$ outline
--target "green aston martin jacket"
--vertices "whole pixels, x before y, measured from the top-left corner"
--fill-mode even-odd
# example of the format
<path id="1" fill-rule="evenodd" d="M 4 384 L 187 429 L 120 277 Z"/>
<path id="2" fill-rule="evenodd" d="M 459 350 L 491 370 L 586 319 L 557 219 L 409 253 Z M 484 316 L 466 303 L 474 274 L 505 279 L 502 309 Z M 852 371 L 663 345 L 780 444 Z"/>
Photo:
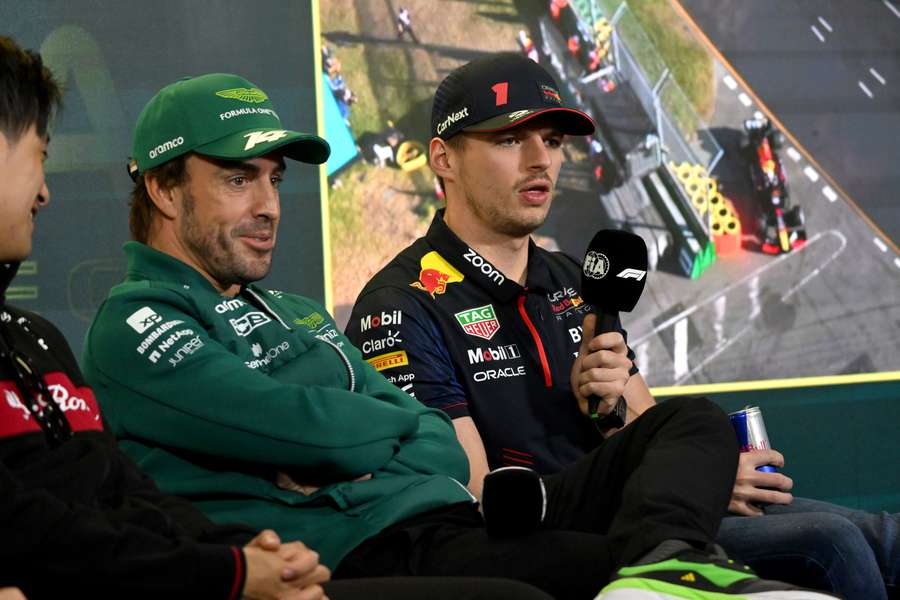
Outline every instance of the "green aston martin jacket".
<path id="1" fill-rule="evenodd" d="M 381 377 L 340 332 L 324 308 L 307 298 L 248 285 L 235 297 L 221 296 L 201 274 L 182 262 L 139 243 L 125 244 L 128 266 L 126 281 L 113 288 L 98 312 L 85 340 L 83 370 L 122 446 L 165 492 L 186 496 L 216 521 L 245 523 L 256 528 L 273 528 L 286 540 L 298 539 L 319 552 L 323 563 L 333 568 L 354 547 L 393 523 L 436 508 L 473 499 L 463 486 L 468 477 L 468 464 L 448 418 L 439 410 L 429 409 Z"/>

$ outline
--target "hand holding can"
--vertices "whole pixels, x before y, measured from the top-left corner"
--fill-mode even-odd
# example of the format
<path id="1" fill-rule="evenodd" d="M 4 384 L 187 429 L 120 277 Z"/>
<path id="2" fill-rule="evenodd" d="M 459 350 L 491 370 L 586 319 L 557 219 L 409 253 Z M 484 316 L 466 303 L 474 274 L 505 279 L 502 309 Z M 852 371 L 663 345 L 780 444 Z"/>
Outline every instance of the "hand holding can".
<path id="1" fill-rule="evenodd" d="M 749 406 L 728 415 L 735 432 L 741 452 L 749 452 L 771 449 L 766 429 L 760 409 L 755 406 Z M 761 465 L 755 469 L 764 472 L 777 472 L 777 468 L 771 465 Z"/>

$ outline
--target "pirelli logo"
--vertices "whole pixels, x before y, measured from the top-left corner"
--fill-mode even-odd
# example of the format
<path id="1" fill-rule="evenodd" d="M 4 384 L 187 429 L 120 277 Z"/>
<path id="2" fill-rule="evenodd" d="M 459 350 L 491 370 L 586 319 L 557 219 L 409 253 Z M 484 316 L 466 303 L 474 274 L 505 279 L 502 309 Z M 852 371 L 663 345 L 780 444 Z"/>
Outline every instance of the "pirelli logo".
<path id="1" fill-rule="evenodd" d="M 366 359 L 378 372 L 401 366 L 409 365 L 407 353 L 401 349 L 400 351 L 392 352 L 379 355 Z"/>

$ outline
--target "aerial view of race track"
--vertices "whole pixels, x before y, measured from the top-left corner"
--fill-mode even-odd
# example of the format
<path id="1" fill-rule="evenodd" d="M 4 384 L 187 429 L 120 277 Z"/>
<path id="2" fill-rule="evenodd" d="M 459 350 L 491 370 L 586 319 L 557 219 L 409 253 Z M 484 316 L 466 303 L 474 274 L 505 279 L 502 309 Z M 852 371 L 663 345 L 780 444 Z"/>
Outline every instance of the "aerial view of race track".
<path id="1" fill-rule="evenodd" d="M 900 263 L 892 227 L 900 227 L 887 201 L 865 204 L 866 190 L 898 180 L 888 157 L 900 155 L 898 35 L 879 44 L 876 32 L 866 38 L 872 64 L 860 72 L 862 86 L 848 75 L 851 60 L 838 54 L 843 49 L 858 62 L 867 62 L 850 40 L 859 27 L 900 27 L 891 2 L 869 2 L 857 15 L 838 2 L 806 3 L 736 2 L 727 24 L 716 23 L 723 2 L 687 0 L 679 4 L 664 0 L 658 28 L 616 0 L 569 2 L 447 2 L 440 24 L 427 17 L 426 2 L 406 2 L 408 31 L 401 26 L 400 7 L 393 2 L 349 1 L 321 15 L 325 52 L 342 60 L 340 93 L 346 122 L 361 156 L 330 177 L 335 311 L 340 322 L 365 280 L 401 248 L 423 233 L 438 202 L 430 172 L 415 152 L 397 152 L 404 140 L 426 145 L 430 93 L 448 71 L 483 52 L 522 51 L 554 72 L 566 97 L 593 115 L 599 126 L 594 138 L 570 140 L 553 210 L 536 237 L 542 245 L 581 256 L 594 233 L 603 228 L 629 229 L 647 241 L 651 271 L 636 311 L 621 316 L 642 373 L 653 387 L 900 371 L 900 341 L 892 332 L 900 321 Z M 694 51 L 706 79 L 680 81 L 677 61 Z M 669 42 L 652 37 L 659 30 L 673 31 L 687 50 L 672 51 Z M 867 120 L 872 131 L 847 132 L 847 124 Z M 813 81 L 815 74 L 846 77 L 841 82 Z M 769 57 L 779 66 L 763 73 L 760 57 Z M 818 64 L 815 50 L 837 65 Z"/>

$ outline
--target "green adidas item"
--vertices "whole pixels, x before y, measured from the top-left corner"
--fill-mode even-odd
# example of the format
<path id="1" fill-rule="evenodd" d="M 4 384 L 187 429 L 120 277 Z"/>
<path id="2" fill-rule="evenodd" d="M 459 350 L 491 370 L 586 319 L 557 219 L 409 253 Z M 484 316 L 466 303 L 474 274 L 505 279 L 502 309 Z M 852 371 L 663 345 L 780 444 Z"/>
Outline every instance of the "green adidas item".
<path id="1" fill-rule="evenodd" d="M 287 158 L 318 165 L 326 161 L 330 153 L 328 142 L 316 135 L 285 130 L 267 94 L 252 83 L 236 75 L 215 73 L 182 79 L 163 88 L 144 107 L 135 126 L 132 156 L 140 173 L 192 151 L 213 158 L 238 160 L 254 158 L 280 148 Z"/>

